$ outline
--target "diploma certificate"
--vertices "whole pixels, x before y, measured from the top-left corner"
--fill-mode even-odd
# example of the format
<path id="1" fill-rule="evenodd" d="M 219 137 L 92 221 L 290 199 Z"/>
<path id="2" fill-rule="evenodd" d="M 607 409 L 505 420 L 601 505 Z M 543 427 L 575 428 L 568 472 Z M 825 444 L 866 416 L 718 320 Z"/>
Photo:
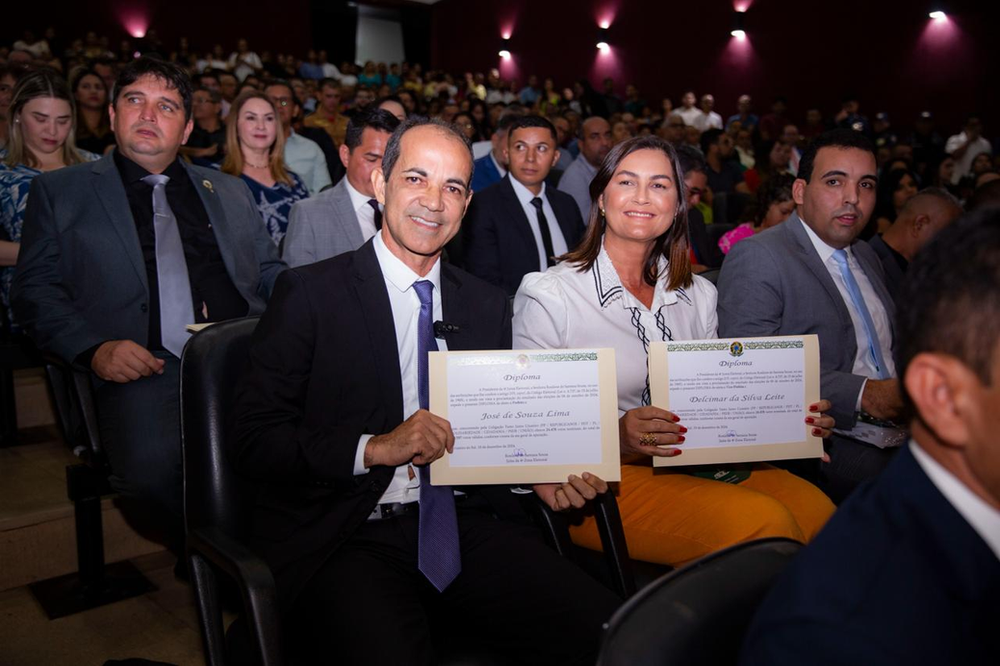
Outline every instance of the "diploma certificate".
<path id="1" fill-rule="evenodd" d="M 681 424 L 688 428 L 680 457 L 653 458 L 655 466 L 679 466 L 703 464 L 724 464 L 823 456 L 822 439 L 811 434 L 812 428 L 803 422 L 809 406 L 819 400 L 819 361 L 818 338 L 814 335 L 791 337 L 725 339 L 651 343 L 649 353 L 649 373 L 652 404 L 678 414 Z"/>
<path id="2" fill-rule="evenodd" d="M 569 475 L 590 472 L 609 482 L 620 480 L 617 391 L 613 349 L 582 350 L 545 350 L 432 352 L 429 356 L 430 412 L 449 420 L 455 437 L 454 451 L 431 464 L 431 477 L 433 485 L 506 484 L 527 484 L 565 481 Z"/>

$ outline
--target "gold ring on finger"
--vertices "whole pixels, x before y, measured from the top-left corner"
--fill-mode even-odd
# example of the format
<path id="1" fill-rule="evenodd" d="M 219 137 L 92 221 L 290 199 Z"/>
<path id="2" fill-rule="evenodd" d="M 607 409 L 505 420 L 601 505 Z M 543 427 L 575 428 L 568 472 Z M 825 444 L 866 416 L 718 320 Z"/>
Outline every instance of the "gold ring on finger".
<path id="1" fill-rule="evenodd" d="M 647 432 L 641 435 L 639 439 L 639 443 L 646 446 L 651 445 L 655 445 L 657 442 L 657 433 Z"/>

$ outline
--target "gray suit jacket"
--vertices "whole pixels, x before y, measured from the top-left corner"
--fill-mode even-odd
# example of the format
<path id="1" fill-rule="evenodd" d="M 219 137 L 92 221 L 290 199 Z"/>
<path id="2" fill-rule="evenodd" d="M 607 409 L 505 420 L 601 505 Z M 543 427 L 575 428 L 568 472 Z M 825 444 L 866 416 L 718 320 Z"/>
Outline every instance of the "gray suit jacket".
<path id="1" fill-rule="evenodd" d="M 881 235 L 876 235 L 871 238 L 868 243 L 876 253 L 880 260 L 884 271 L 887 288 L 894 301 L 898 298 L 905 276 L 905 272 L 897 260 L 893 250 L 887 246 Z"/>
<path id="2" fill-rule="evenodd" d="M 144 258 L 122 180 L 111 154 L 98 161 L 66 168 L 37 177 L 32 184 L 23 229 L 22 242 L 12 288 L 12 306 L 16 316 L 40 349 L 54 353 L 69 362 L 95 345 L 113 339 L 130 339 L 144 346 L 148 345 L 149 293 Z M 247 187 L 241 180 L 214 170 L 185 165 L 206 208 L 226 269 L 236 288 L 249 305 L 249 316 L 262 313 L 277 276 L 284 268 Z"/>
<path id="3" fill-rule="evenodd" d="M 849 311 L 826 267 L 821 261 L 797 214 L 793 214 L 786 222 L 735 245 L 723 264 L 718 283 L 719 337 L 767 336 L 816 334 L 820 337 L 821 395 L 833 403 L 832 415 L 838 428 L 851 428 L 855 423 L 855 405 L 865 378 L 852 372 L 857 350 L 856 336 Z M 873 250 L 865 242 L 855 241 L 851 249 L 879 297 L 893 325 L 895 315 L 894 304 L 886 288 L 881 265 Z"/>
<path id="4" fill-rule="evenodd" d="M 308 199 L 301 200 L 292 207 L 282 249 L 282 258 L 291 268 L 317 262 L 360 248 L 365 241 L 347 189 L 347 179 L 345 175 L 334 187 Z"/>

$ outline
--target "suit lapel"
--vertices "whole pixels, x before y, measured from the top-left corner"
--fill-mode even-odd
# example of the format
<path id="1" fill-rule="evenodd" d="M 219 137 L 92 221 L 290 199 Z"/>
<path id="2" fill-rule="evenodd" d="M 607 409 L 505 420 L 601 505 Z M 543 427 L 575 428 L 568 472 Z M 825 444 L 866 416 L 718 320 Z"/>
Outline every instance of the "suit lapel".
<path id="1" fill-rule="evenodd" d="M 244 279 L 241 273 L 242 265 L 235 259 L 238 255 L 238 248 L 234 246 L 236 232 L 232 227 L 232 222 L 227 216 L 220 196 L 215 190 L 215 185 L 210 177 L 206 178 L 192 169 L 182 162 L 188 176 L 191 180 L 204 206 L 224 263 L 228 273 L 231 277 L 235 286 L 239 289 L 241 285 L 255 282 L 248 278 Z M 244 293 L 243 289 L 239 290 Z"/>
<path id="2" fill-rule="evenodd" d="M 386 406 L 387 420 L 392 428 L 402 421 L 403 409 L 402 388 L 398 349 L 392 312 L 383 274 L 377 260 L 373 245 L 370 240 L 354 253 L 353 284 L 363 318 L 366 331 L 374 350 L 375 368 L 382 394 L 382 404 Z"/>
<path id="3" fill-rule="evenodd" d="M 531 257 L 537 265 L 538 245 L 524 209 L 514 190 L 508 173 L 501 182 L 501 190 L 505 203 L 506 212 L 510 219 L 510 226 L 521 240 L 526 252 L 531 252 L 527 256 Z M 548 267 L 539 265 L 537 271 L 543 271 Z"/>
<path id="4" fill-rule="evenodd" d="M 445 338 L 449 350 L 468 350 L 476 347 L 471 342 L 471 331 L 466 308 L 462 307 L 462 282 L 450 264 L 442 262 L 441 267 L 442 315 L 444 321 L 457 327 L 457 332 L 446 333 Z"/>
<path id="5" fill-rule="evenodd" d="M 361 231 L 356 211 L 355 212 L 346 183 L 346 174 L 334 189 L 335 193 L 330 202 L 333 209 L 334 219 L 344 221 L 342 230 L 351 247 L 361 247 L 365 241 Z"/>
<path id="6" fill-rule="evenodd" d="M 853 321 L 841 295 L 828 270 L 819 257 L 797 213 L 793 213 L 791 217 L 779 227 L 789 234 L 793 243 L 800 253 L 801 259 L 807 268 L 821 284 L 832 302 L 841 320 L 853 328 Z"/>
<path id="7" fill-rule="evenodd" d="M 94 185 L 97 196 L 104 208 L 110 223 L 122 241 L 125 252 L 145 290 L 149 291 L 144 260 L 136 228 L 120 173 L 115 165 L 112 154 L 108 154 L 93 165 L 92 172 L 95 176 Z"/>

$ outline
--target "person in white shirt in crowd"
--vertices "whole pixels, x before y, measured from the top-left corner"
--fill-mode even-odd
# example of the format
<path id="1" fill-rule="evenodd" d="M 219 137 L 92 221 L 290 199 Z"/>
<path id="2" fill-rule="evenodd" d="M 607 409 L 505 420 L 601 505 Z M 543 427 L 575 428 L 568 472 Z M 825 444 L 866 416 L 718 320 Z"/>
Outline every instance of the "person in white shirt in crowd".
<path id="1" fill-rule="evenodd" d="M 708 129 L 723 129 L 723 121 L 721 116 L 713 110 L 715 102 L 713 94 L 706 94 L 701 97 L 700 103 L 701 111 L 701 115 L 697 116 L 694 124 L 700 131 L 704 131 Z"/>
<path id="2" fill-rule="evenodd" d="M 693 91 L 687 91 L 682 98 L 682 107 L 674 112 L 682 117 L 686 125 L 691 126 L 697 126 L 698 120 L 704 113 L 696 105 L 697 98 Z"/>
<path id="3" fill-rule="evenodd" d="M 292 88 L 289 83 L 279 80 L 273 80 L 265 87 L 264 92 L 274 104 L 281 122 L 281 128 L 285 135 L 284 160 L 289 169 L 301 177 L 312 196 L 332 184 L 326 159 L 319 145 L 315 142 L 296 133 L 292 125 L 296 103 Z"/>
<path id="4" fill-rule="evenodd" d="M 977 115 L 968 115 L 962 132 L 949 138 L 945 147 L 945 152 L 953 157 L 956 163 L 952 178 L 952 184 L 957 185 L 963 177 L 970 175 L 972 171 L 972 164 L 976 156 L 984 152 L 992 153 L 992 144 L 982 136 L 982 125 L 981 118 Z"/>
<path id="5" fill-rule="evenodd" d="M 237 50 L 231 54 L 227 63 L 229 70 L 242 82 L 248 75 L 255 74 L 262 68 L 262 63 L 259 56 L 254 52 L 249 49 L 248 43 L 245 38 L 240 38 L 237 43 Z"/>

